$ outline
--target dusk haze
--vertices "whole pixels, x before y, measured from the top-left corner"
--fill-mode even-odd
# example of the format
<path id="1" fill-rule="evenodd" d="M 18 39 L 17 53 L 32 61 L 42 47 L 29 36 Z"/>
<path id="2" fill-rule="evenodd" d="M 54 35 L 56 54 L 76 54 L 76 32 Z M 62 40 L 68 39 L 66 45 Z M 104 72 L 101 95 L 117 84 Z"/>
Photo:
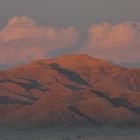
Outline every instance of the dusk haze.
<path id="1" fill-rule="evenodd" d="M 93 140 L 102 140 L 110 139 L 115 140 L 130 139 L 140 139 L 139 131 L 140 127 L 140 15 L 140 1 L 138 0 L 2 0 L 0 3 L 0 140 Z"/>

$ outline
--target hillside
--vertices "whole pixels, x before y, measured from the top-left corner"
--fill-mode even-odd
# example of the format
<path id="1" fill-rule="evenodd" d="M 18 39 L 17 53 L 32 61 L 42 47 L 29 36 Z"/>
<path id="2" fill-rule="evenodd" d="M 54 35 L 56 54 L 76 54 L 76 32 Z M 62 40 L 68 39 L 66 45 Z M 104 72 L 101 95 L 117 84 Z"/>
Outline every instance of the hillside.
<path id="1" fill-rule="evenodd" d="M 98 127 L 112 124 L 116 125 L 140 124 L 140 69 L 129 69 L 110 64 L 105 61 L 93 58 L 83 54 L 77 54 L 73 55 L 69 55 L 45 60 L 41 60 L 35 61 L 29 64 L 20 66 L 13 69 L 2 71 L 0 73 L 0 124 L 9 124 L 46 125 L 75 124 L 84 124 L 89 123 L 94 125 Z"/>

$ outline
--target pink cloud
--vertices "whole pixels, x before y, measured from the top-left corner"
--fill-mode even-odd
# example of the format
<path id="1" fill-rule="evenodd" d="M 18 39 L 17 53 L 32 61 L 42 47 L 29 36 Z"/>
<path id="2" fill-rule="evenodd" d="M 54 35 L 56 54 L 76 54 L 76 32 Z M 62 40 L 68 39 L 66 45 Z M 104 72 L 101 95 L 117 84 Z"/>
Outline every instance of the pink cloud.
<path id="1" fill-rule="evenodd" d="M 56 50 L 71 47 L 77 44 L 78 40 L 78 34 L 74 27 L 61 28 L 57 28 L 52 26 L 40 26 L 32 19 L 28 17 L 24 16 L 22 17 L 14 17 L 10 19 L 8 23 L 0 32 L 0 63 L 18 63 L 23 62 L 30 61 L 34 59 L 40 59 L 46 57 L 47 53 Z"/>
<path id="2" fill-rule="evenodd" d="M 118 62 L 139 62 L 140 60 L 140 54 L 139 56 L 140 50 L 140 23 L 132 22 L 125 22 L 119 24 L 113 25 L 109 23 L 103 23 L 95 25 L 94 25 L 89 29 L 88 34 L 88 38 L 86 42 L 81 49 L 82 52 L 85 52 L 95 57 L 101 58 L 103 59 L 112 60 Z"/>
<path id="3" fill-rule="evenodd" d="M 51 26 L 42 26 L 37 24 L 34 19 L 25 16 L 21 17 L 12 17 L 4 28 L 0 30 L 0 64 L 17 64 L 23 62 L 28 62 L 37 59 L 47 58 L 48 53 L 66 48 L 70 48 L 78 43 L 78 33 L 74 27 L 66 27 L 58 28 Z M 140 22 L 125 22 L 114 25 L 110 23 L 104 23 L 92 25 L 88 32 L 88 36 L 85 42 L 80 49 L 80 52 L 89 54 L 95 57 L 108 60 L 112 60 L 118 62 L 140 62 Z"/>

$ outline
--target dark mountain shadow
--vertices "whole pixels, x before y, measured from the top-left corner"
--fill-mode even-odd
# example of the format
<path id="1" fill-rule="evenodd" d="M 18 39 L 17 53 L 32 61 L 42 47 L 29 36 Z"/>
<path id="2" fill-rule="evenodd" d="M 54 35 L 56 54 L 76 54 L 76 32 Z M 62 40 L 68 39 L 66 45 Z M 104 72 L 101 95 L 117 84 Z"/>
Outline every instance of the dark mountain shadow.
<path id="1" fill-rule="evenodd" d="M 13 80 L 9 79 L 1 80 L 0 83 L 7 83 L 5 82 L 12 83 L 18 85 L 29 92 L 30 90 L 35 89 L 42 91 L 47 91 L 48 89 L 43 87 L 40 83 L 37 82 L 37 80 L 33 80 L 21 78 L 17 78 L 19 79 L 28 80 L 28 82 L 26 83 L 21 82 L 17 82 Z"/>
<path id="2" fill-rule="evenodd" d="M 38 100 L 38 97 L 37 97 L 33 95 L 25 95 L 25 94 L 13 91 L 7 88 L 3 89 L 6 91 L 7 91 L 12 94 L 26 98 L 33 101 Z"/>
<path id="3" fill-rule="evenodd" d="M 75 91 L 84 90 L 85 88 L 80 87 L 73 85 L 64 85 L 65 87 L 71 90 Z"/>
<path id="4" fill-rule="evenodd" d="M 106 99 L 112 106 L 116 108 L 121 107 L 123 107 L 134 113 L 138 115 L 140 115 L 140 107 L 138 107 L 140 106 L 136 107 L 130 103 L 129 102 L 127 99 L 124 99 L 120 97 L 115 98 L 111 98 L 101 91 L 96 90 L 92 90 L 92 92 L 94 92 L 98 97 Z"/>
<path id="5" fill-rule="evenodd" d="M 50 64 L 49 66 L 58 72 L 62 74 L 70 80 L 79 84 L 84 85 L 88 85 L 88 82 L 81 77 L 80 75 L 75 72 L 63 67 L 58 64 L 54 63 Z"/>
<path id="6" fill-rule="evenodd" d="M 22 101 L 10 98 L 11 97 L 5 96 L 0 96 L 0 104 L 8 104 L 6 105 L 11 104 L 15 104 L 28 105 L 32 105 L 32 103 L 28 101 Z"/>
<path id="7" fill-rule="evenodd" d="M 115 106 L 113 107 L 122 107 L 122 106 L 128 109 L 134 108 L 133 107 L 133 105 L 131 104 L 125 99 L 119 97 L 117 98 L 110 98 L 110 102 Z"/>
<path id="8" fill-rule="evenodd" d="M 101 122 L 97 121 L 93 118 L 90 117 L 86 115 L 78 109 L 72 106 L 68 106 L 67 108 L 74 113 L 92 122 L 95 126 L 100 127 L 102 126 Z"/>

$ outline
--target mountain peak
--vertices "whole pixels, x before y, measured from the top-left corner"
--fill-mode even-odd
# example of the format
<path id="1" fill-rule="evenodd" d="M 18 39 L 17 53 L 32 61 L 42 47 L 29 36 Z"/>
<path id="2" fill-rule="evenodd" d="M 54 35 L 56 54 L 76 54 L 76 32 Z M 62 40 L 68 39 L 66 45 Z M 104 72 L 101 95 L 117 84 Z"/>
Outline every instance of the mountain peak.
<path id="1" fill-rule="evenodd" d="M 52 63 L 55 63 L 67 68 L 73 69 L 74 67 L 74 69 L 78 67 L 78 68 L 82 69 L 84 67 L 93 67 L 95 69 L 101 68 L 106 69 L 110 69 L 114 70 L 122 68 L 121 67 L 111 64 L 104 60 L 98 59 L 90 56 L 86 54 L 67 54 L 69 55 L 65 55 L 52 58 L 45 59 L 32 61 L 32 62 L 28 64 L 22 65 L 13 69 L 13 70 L 26 69 L 34 69 L 39 68 L 45 65 L 48 65 Z"/>
<path id="2" fill-rule="evenodd" d="M 72 54 L 64 55 L 57 58 L 75 58 L 88 59 L 92 59 L 94 58 L 86 54 L 80 53 L 82 54 Z"/>

